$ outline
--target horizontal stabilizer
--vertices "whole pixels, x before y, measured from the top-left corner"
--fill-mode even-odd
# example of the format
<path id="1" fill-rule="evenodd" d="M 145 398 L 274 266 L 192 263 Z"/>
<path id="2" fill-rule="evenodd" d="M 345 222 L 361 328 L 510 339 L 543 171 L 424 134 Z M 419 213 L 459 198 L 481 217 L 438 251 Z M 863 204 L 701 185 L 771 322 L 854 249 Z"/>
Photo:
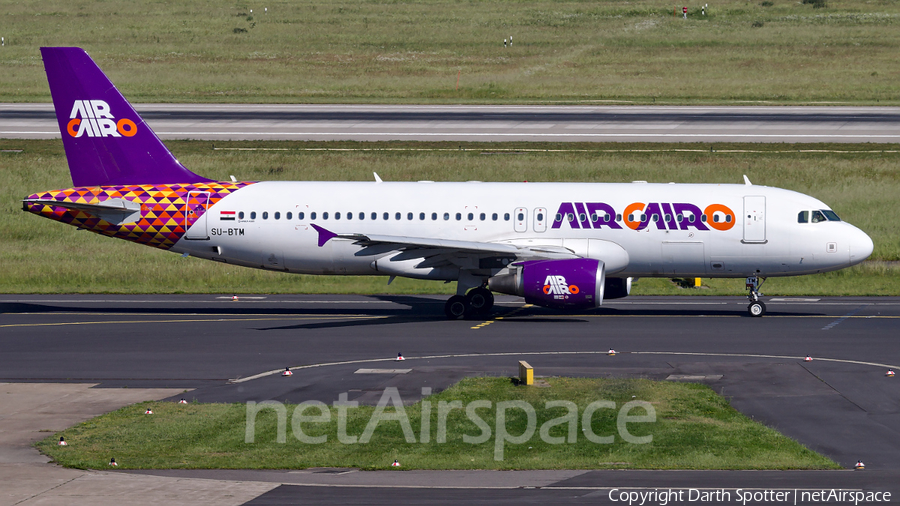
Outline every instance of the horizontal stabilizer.
<path id="1" fill-rule="evenodd" d="M 94 203 L 80 203 L 50 199 L 24 199 L 22 204 L 41 204 L 49 206 L 60 207 L 73 210 L 79 210 L 95 216 L 103 220 L 116 225 L 137 222 L 140 218 L 141 207 L 139 203 L 126 200 L 124 199 L 116 198 Z"/>

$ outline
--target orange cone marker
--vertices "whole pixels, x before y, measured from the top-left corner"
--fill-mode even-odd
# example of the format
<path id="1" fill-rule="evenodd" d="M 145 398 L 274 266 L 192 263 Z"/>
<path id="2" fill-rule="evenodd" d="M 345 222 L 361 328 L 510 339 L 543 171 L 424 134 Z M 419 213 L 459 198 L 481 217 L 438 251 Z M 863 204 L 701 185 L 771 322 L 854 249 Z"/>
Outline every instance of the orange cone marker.
<path id="1" fill-rule="evenodd" d="M 282 377 L 287 377 L 292 376 L 293 373 L 292 372 L 289 367 L 286 367 L 285 372 L 284 370 L 281 374 Z"/>
<path id="2" fill-rule="evenodd" d="M 854 469 L 861 470 L 865 469 L 865 466 L 861 460 L 859 460 L 856 465 Z"/>
<path id="3" fill-rule="evenodd" d="M 811 362 L 812 360 L 811 356 L 809 355 L 807 355 L 804 360 L 806 362 Z"/>
<path id="4" fill-rule="evenodd" d="M 60 437 L 58 444 L 60 446 L 68 446 L 68 444 L 64 439 L 64 437 Z"/>
<path id="5" fill-rule="evenodd" d="M 398 355 L 396 359 L 396 361 L 404 361 L 405 359 L 402 355 L 402 353 L 398 353 Z"/>
<path id="6" fill-rule="evenodd" d="M 400 467 L 400 465 L 399 461 L 395 459 L 393 463 L 390 465 L 393 467 Z"/>

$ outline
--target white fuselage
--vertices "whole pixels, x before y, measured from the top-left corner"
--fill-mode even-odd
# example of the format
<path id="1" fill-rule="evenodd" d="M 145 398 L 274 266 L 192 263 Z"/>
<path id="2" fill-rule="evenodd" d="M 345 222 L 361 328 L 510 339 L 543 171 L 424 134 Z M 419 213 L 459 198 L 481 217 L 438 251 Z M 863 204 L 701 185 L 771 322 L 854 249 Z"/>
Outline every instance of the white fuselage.
<path id="1" fill-rule="evenodd" d="M 265 182 L 244 186 L 212 206 L 171 250 L 234 264 L 299 273 L 362 275 L 392 274 L 431 279 L 455 279 L 459 269 L 423 269 L 400 262 L 387 271 L 378 268 L 377 260 L 398 254 L 398 248 L 364 249 L 350 239 L 336 238 L 319 247 L 312 223 L 338 234 L 374 234 L 404 238 L 438 238 L 453 241 L 559 247 L 606 262 L 608 277 L 702 277 L 787 276 L 836 270 L 863 261 L 872 251 L 872 241 L 860 229 L 839 220 L 800 223 L 799 214 L 830 209 L 821 201 L 793 191 L 754 185 L 603 183 Z"/>

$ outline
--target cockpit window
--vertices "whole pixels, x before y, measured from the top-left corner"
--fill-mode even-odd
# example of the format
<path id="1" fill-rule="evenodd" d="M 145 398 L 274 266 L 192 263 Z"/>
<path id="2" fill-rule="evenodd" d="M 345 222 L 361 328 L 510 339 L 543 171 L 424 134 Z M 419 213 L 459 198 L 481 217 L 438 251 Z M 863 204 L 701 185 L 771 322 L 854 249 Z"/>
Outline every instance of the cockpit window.
<path id="1" fill-rule="evenodd" d="M 801 211 L 798 215 L 798 223 L 808 223 L 809 221 L 809 211 Z"/>
<path id="2" fill-rule="evenodd" d="M 827 217 L 828 221 L 841 221 L 837 214 L 834 211 L 830 210 L 822 210 L 822 213 Z"/>
<path id="3" fill-rule="evenodd" d="M 812 213 L 811 223 L 816 223 L 820 222 L 827 221 L 824 215 L 821 211 L 815 210 Z"/>

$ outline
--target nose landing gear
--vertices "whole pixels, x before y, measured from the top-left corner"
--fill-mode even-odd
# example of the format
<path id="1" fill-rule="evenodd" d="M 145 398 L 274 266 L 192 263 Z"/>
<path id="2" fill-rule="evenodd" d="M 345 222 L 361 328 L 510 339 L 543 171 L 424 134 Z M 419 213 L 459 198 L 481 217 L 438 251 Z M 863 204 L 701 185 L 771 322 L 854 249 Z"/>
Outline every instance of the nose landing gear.
<path id="1" fill-rule="evenodd" d="M 750 302 L 748 308 L 748 312 L 751 317 L 760 317 L 764 315 L 766 311 L 766 306 L 760 299 L 761 295 L 758 290 L 765 280 L 765 277 L 761 279 L 757 276 L 746 277 L 746 287 L 749 291 L 748 298 Z"/>
<path id="2" fill-rule="evenodd" d="M 491 291 L 484 287 L 476 287 L 469 291 L 465 296 L 459 295 L 455 295 L 450 298 L 445 305 L 445 313 L 448 319 L 471 318 L 488 315 L 493 307 L 494 298 Z"/>

